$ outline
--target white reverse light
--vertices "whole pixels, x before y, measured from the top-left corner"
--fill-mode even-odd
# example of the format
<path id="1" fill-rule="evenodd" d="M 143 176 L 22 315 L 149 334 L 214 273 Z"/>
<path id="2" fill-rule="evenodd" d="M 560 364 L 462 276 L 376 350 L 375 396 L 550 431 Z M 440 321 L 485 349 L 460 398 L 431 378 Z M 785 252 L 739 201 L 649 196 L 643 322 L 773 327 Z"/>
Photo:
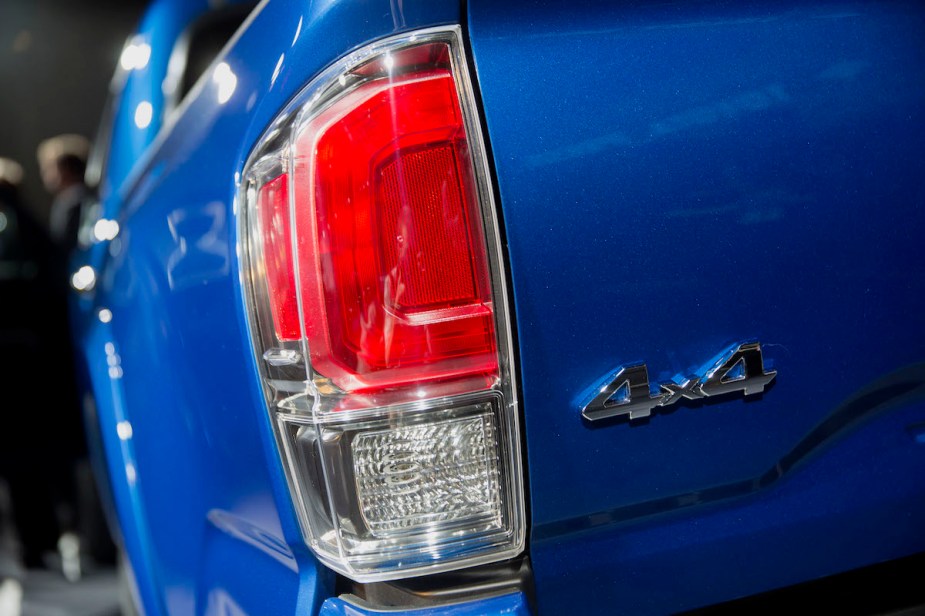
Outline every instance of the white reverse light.
<path id="1" fill-rule="evenodd" d="M 435 523 L 457 523 L 476 520 L 488 526 L 500 527 L 502 498 L 497 455 L 496 429 L 491 413 L 483 413 L 476 416 L 362 433 L 352 441 L 352 451 L 360 511 L 374 536 L 388 536 L 390 532 L 423 530 Z"/>

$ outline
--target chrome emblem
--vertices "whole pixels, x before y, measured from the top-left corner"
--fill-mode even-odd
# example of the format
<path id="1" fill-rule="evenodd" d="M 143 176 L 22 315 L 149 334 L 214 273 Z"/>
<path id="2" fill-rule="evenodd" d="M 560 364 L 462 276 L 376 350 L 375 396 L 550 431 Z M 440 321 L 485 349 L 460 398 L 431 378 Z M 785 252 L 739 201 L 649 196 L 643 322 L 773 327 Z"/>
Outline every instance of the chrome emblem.
<path id="1" fill-rule="evenodd" d="M 590 400 L 583 405 L 581 411 L 583 417 L 592 422 L 603 419 L 627 415 L 630 420 L 649 417 L 655 409 L 672 405 L 683 398 L 693 400 L 742 391 L 745 396 L 761 393 L 775 378 L 776 371 L 765 372 L 760 342 L 750 342 L 734 345 L 727 349 L 701 374 L 688 377 L 679 382 L 673 380 L 658 384 L 658 393 L 652 394 L 646 363 L 637 363 L 621 367 L 605 385 L 594 392 Z"/>

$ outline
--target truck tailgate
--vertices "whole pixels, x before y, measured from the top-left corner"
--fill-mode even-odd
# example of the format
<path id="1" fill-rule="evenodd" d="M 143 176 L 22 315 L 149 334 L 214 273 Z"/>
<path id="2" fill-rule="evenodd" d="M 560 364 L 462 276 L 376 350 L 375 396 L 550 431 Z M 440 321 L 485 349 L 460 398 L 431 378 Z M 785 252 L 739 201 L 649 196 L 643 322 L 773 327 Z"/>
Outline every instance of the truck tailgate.
<path id="1" fill-rule="evenodd" d="M 531 525 L 530 548 L 541 612 L 566 613 L 577 604 L 590 612 L 657 613 L 692 608 L 925 550 L 925 186 L 925 8 L 915 3 L 746 2 L 622 3 L 470 0 L 468 28 L 501 201 L 514 297 L 528 466 Z M 621 365 L 644 360 L 653 383 L 689 373 L 732 342 L 758 339 L 778 378 L 763 395 L 682 402 L 643 421 L 587 422 L 579 413 L 588 390 Z"/>

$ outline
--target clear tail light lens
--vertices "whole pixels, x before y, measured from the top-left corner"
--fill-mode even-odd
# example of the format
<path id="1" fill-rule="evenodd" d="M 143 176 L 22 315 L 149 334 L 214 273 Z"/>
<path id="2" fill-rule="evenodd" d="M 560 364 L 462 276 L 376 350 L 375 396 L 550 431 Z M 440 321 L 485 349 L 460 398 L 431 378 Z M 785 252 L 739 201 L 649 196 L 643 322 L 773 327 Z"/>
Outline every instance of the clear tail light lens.
<path id="1" fill-rule="evenodd" d="M 255 352 L 293 496 L 308 544 L 325 564 L 361 582 L 425 574 L 513 557 L 523 549 L 525 515 L 510 330 L 499 236 L 486 159 L 458 27 L 426 30 L 389 39 L 359 50 L 315 79 L 278 117 L 250 156 L 243 175 L 241 216 L 242 270 Z"/>

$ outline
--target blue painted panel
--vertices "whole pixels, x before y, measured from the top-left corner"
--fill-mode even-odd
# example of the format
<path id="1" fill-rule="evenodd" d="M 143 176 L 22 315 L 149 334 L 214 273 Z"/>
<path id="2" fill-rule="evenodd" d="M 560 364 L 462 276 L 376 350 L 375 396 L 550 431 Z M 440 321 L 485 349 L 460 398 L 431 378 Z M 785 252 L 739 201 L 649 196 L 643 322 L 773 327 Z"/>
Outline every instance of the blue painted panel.
<path id="1" fill-rule="evenodd" d="M 145 512 L 136 487 L 137 478 L 135 456 L 130 425 L 127 421 L 120 376 L 121 359 L 113 342 L 111 327 L 94 319 L 87 319 L 80 348 L 81 364 L 88 367 L 87 384 L 92 388 L 95 412 L 93 419 L 97 420 L 99 440 L 92 444 L 102 447 L 103 451 L 95 451 L 94 455 L 104 455 L 108 468 L 108 479 L 105 483 L 111 490 L 112 503 L 119 522 L 119 542 L 129 559 L 129 578 L 134 599 L 142 605 L 147 613 L 154 614 L 162 611 L 147 540 L 148 527 Z M 97 430 L 87 430 L 93 435 Z"/>
<path id="2" fill-rule="evenodd" d="M 111 384 L 120 391 L 119 405 L 99 394 L 101 423 L 111 477 L 122 479 L 115 491 L 120 520 L 147 614 L 246 610 L 265 613 L 314 613 L 333 591 L 333 575 L 317 563 L 303 543 L 280 465 L 247 335 L 236 253 L 235 193 L 238 176 L 250 149 L 272 119 L 308 80 L 326 65 L 365 42 L 406 29 L 459 21 L 459 5 L 447 2 L 310 3 L 280 0 L 266 4 L 223 59 L 234 78 L 231 87 L 208 74 L 174 125 L 166 126 L 141 156 L 136 147 L 114 147 L 106 214 L 119 219 L 121 232 L 116 240 L 92 253 L 101 273 L 93 300 L 84 300 L 77 313 L 91 320 L 102 306 L 113 312 L 106 339 L 119 359 L 118 372 L 113 372 L 86 322 L 80 329 L 90 371 L 101 375 L 93 385 L 98 394 Z M 173 12 L 173 2 L 153 6 L 147 20 L 166 20 L 162 27 L 178 32 L 189 15 Z M 121 109 L 137 104 L 134 90 L 126 89 Z M 116 121 L 131 132 L 133 119 L 122 113 Z M 260 586 L 274 588 L 257 603 Z"/>
<path id="3" fill-rule="evenodd" d="M 291 552 L 284 543 L 261 528 L 225 511 L 213 510 L 208 513 L 209 525 L 205 532 L 203 564 L 198 576 L 196 614 L 232 615 L 264 613 L 269 603 L 280 614 L 314 613 L 318 598 L 311 595 L 301 596 L 299 591 L 300 579 L 297 563 Z M 246 567 L 248 573 L 246 580 L 240 573 Z M 310 576 L 304 583 L 309 587 L 313 586 Z M 307 605 L 299 605 L 300 598 L 308 601 Z"/>
<path id="4" fill-rule="evenodd" d="M 811 577 L 905 554 L 923 546 L 922 483 L 904 480 L 921 470 L 921 447 L 890 448 L 914 416 L 897 416 L 879 429 L 862 422 L 822 423 L 872 381 L 925 360 L 925 278 L 922 268 L 925 230 L 925 62 L 922 5 L 908 2 L 568 3 L 471 1 L 468 5 L 470 34 L 505 222 L 518 329 L 533 530 L 531 550 L 541 611 L 560 612 L 574 592 L 591 597 L 591 609 L 647 606 L 654 612 L 717 601 L 800 579 L 787 574 L 797 545 L 812 565 L 796 569 Z M 634 426 L 617 421 L 598 427 L 581 421 L 580 394 L 624 363 L 644 359 L 654 381 L 688 373 L 732 341 L 757 337 L 779 377 L 759 401 L 727 398 L 701 405 L 687 404 Z M 824 459 L 849 450 L 853 433 L 892 486 L 860 493 L 854 512 L 825 504 L 851 493 L 844 476 L 862 483 L 864 468 L 829 465 Z M 660 571 L 675 571 L 678 561 L 711 572 L 735 564 L 750 549 L 757 550 L 748 575 L 727 575 L 684 597 Z M 692 547 L 673 540 L 665 511 L 681 508 L 691 534 L 712 514 L 736 541 L 702 537 Z M 867 515 L 905 530 L 906 537 L 837 551 L 825 547 L 840 541 L 850 548 L 859 519 Z M 794 490 L 810 460 L 823 465 L 803 498 L 804 516 L 773 508 L 772 489 Z M 656 540 L 645 557 L 632 545 L 634 523 L 651 525 Z M 780 479 L 761 481 L 796 450 L 800 460 Z M 737 520 L 747 500 L 764 513 Z M 815 547 L 807 538 L 822 527 L 828 538 Z M 594 532 L 594 542 L 570 543 L 580 532 Z M 841 428 L 823 439 L 812 438 L 836 424 Z M 899 524 L 908 514 L 919 526 Z"/>
<path id="5" fill-rule="evenodd" d="M 208 0 L 162 0 L 153 3 L 145 13 L 131 42 L 150 47 L 150 57 L 141 66 L 118 69 L 113 83 L 119 90 L 114 105 L 113 129 L 109 144 L 110 154 L 106 170 L 101 182 L 100 190 L 102 198 L 109 199 L 112 195 L 112 191 L 121 187 L 138 159 L 153 141 L 164 122 L 165 98 L 162 85 L 167 75 L 169 60 L 177 40 L 190 23 L 209 8 Z M 142 110 L 136 123 L 136 115 L 140 106 L 149 105 L 151 112 L 147 122 L 142 121 L 146 115 Z"/>
<path id="6" fill-rule="evenodd" d="M 925 551 L 925 494 L 921 479 L 925 474 L 925 447 L 914 438 L 925 426 L 924 392 L 919 379 L 918 402 L 895 405 L 869 423 L 824 448 L 823 453 L 810 457 L 781 479 L 724 500 L 709 502 L 709 491 L 692 495 L 675 505 L 674 513 L 620 520 L 620 510 L 602 515 L 597 525 L 562 529 L 561 534 L 534 539 L 532 550 L 540 614 L 570 613 L 575 596 L 587 596 L 587 613 L 609 613 L 617 607 L 631 614 L 662 614 L 703 606 L 809 580 L 896 557 Z"/>

